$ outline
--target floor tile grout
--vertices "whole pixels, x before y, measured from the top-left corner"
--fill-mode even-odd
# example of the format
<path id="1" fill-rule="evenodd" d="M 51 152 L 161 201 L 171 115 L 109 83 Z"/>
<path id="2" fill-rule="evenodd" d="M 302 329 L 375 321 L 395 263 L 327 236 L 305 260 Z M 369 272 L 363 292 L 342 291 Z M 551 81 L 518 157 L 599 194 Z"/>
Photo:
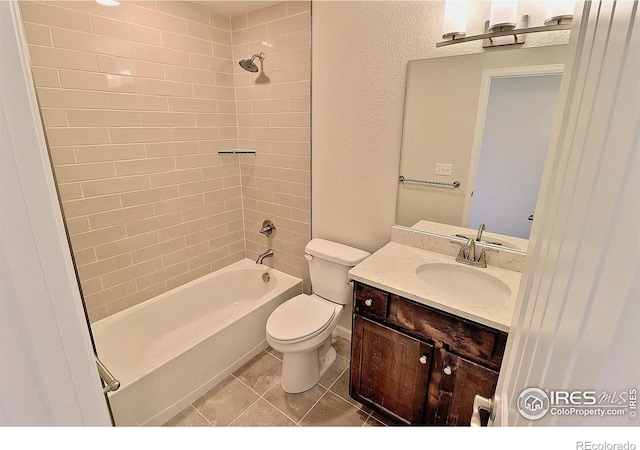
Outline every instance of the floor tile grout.
<path id="1" fill-rule="evenodd" d="M 198 414 L 210 425 L 208 426 L 214 427 L 214 426 L 199 410 L 192 404 L 191 406 L 197 413 Z"/>
<path id="2" fill-rule="evenodd" d="M 267 393 L 275 386 L 279 383 L 277 382 L 272 385 L 267 389 L 266 389 L 264 394 L 260 394 L 244 383 L 238 378 L 233 375 L 235 378 L 257 395 L 258 395 L 258 399 L 257 399 L 250 405 L 241 412 L 228 426 L 230 426 L 234 422 L 246 411 L 252 406 L 260 399 L 264 400 L 266 402 L 271 406 L 290 420 L 297 425 L 299 424 L 292 418 L 288 416 L 285 412 L 280 410 L 277 406 L 267 400 L 264 396 Z M 279 360 L 280 359 L 265 350 L 265 352 L 269 354 Z"/>
<path id="3" fill-rule="evenodd" d="M 336 397 L 353 409 L 357 411 L 363 421 L 360 426 L 373 425 L 385 425 L 373 417 L 373 411 L 368 411 L 363 409 L 363 405 L 356 404 L 349 398 L 345 398 L 343 394 L 333 390 L 341 379 L 350 368 L 350 360 L 339 354 L 336 360 L 339 364 L 327 370 L 317 385 L 321 389 L 319 397 L 310 407 L 306 408 L 304 404 L 298 404 L 305 407 L 297 409 L 297 413 L 303 413 L 299 420 L 295 420 L 284 411 L 265 397 L 270 393 L 269 397 L 278 403 L 282 403 L 281 393 L 276 393 L 273 389 L 280 384 L 280 376 L 278 376 L 276 381 L 272 384 L 265 387 L 264 385 L 260 386 L 262 393 L 260 393 L 246 383 L 252 381 L 240 372 L 249 362 L 232 373 L 227 379 L 232 379 L 249 390 L 252 394 L 258 396 L 249 404 L 240 410 L 226 426 L 233 426 L 244 415 L 262 399 L 273 411 L 274 416 L 271 418 L 275 419 L 277 414 L 281 415 L 289 421 L 296 427 L 303 427 L 303 423 L 319 404 L 334 401 L 327 399 Z M 265 359 L 267 353 L 282 365 L 283 360 L 280 353 L 276 353 L 271 347 L 267 347 L 254 357 L 254 359 L 260 357 L 262 361 L 272 361 L 268 358 Z M 190 408 L 196 411 L 198 416 L 202 418 L 210 426 L 215 426 L 195 405 L 202 397 L 191 403 Z M 336 377 L 335 372 L 327 379 L 328 383 L 322 384 L 322 380 L 329 372 L 334 367 L 340 367 L 346 363 L 346 367 L 338 372 Z M 266 376 L 274 376 L 270 368 Z M 317 426 L 317 416 L 311 426 Z M 345 386 L 341 386 L 337 391 L 343 391 Z M 327 397 L 328 391 L 335 397 Z M 266 362 L 267 366 L 274 364 Z M 288 406 L 285 402 L 284 406 Z"/>

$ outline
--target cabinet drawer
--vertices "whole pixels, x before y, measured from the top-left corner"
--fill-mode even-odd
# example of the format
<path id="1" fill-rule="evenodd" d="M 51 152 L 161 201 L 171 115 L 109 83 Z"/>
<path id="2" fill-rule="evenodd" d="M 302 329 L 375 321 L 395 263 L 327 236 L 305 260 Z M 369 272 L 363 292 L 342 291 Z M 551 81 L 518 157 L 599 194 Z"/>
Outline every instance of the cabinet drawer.
<path id="1" fill-rule="evenodd" d="M 366 316 L 377 318 L 382 320 L 386 319 L 389 297 L 389 293 L 357 283 L 356 283 L 354 288 L 355 292 L 354 309 L 357 312 Z"/>
<path id="2" fill-rule="evenodd" d="M 474 361 L 496 369 L 500 367 L 505 348 L 507 334 L 436 310 L 414 302 L 403 299 L 395 295 L 390 295 L 388 322 L 416 336 L 430 340 L 443 342 L 453 351 L 459 355 L 466 357 Z"/>

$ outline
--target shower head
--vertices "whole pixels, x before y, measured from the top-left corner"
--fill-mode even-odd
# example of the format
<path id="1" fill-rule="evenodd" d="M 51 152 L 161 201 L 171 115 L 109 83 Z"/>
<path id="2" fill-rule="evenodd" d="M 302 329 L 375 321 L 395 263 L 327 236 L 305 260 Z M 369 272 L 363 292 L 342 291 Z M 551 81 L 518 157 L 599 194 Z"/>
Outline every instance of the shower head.
<path id="1" fill-rule="evenodd" d="M 263 61 L 266 55 L 262 52 L 258 54 L 254 54 L 250 59 L 244 59 L 239 62 L 239 64 L 243 69 L 254 73 L 259 71 L 258 67 L 257 66 L 254 62 L 255 57 L 260 59 L 260 61 Z"/>

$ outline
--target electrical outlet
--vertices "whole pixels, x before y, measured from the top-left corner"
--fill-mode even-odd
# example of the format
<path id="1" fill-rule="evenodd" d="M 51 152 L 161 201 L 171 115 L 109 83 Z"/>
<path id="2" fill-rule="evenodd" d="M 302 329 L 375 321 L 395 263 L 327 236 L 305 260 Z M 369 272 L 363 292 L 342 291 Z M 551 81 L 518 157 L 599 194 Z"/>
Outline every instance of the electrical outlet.
<path id="1" fill-rule="evenodd" d="M 435 174 L 437 175 L 441 175 L 450 176 L 452 173 L 452 164 L 445 164 L 437 163 L 436 165 Z"/>

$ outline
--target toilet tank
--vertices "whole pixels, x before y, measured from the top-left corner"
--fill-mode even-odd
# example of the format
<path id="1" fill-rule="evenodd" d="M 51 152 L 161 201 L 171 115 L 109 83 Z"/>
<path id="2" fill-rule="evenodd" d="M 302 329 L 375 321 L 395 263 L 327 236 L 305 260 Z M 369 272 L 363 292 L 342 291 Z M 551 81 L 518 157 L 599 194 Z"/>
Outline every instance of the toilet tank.
<path id="1" fill-rule="evenodd" d="M 349 270 L 370 255 L 368 252 L 334 242 L 322 239 L 312 239 L 305 248 L 305 256 L 308 260 L 313 293 L 332 302 L 345 305 L 351 303 L 352 299 L 353 287 L 347 284 Z"/>

